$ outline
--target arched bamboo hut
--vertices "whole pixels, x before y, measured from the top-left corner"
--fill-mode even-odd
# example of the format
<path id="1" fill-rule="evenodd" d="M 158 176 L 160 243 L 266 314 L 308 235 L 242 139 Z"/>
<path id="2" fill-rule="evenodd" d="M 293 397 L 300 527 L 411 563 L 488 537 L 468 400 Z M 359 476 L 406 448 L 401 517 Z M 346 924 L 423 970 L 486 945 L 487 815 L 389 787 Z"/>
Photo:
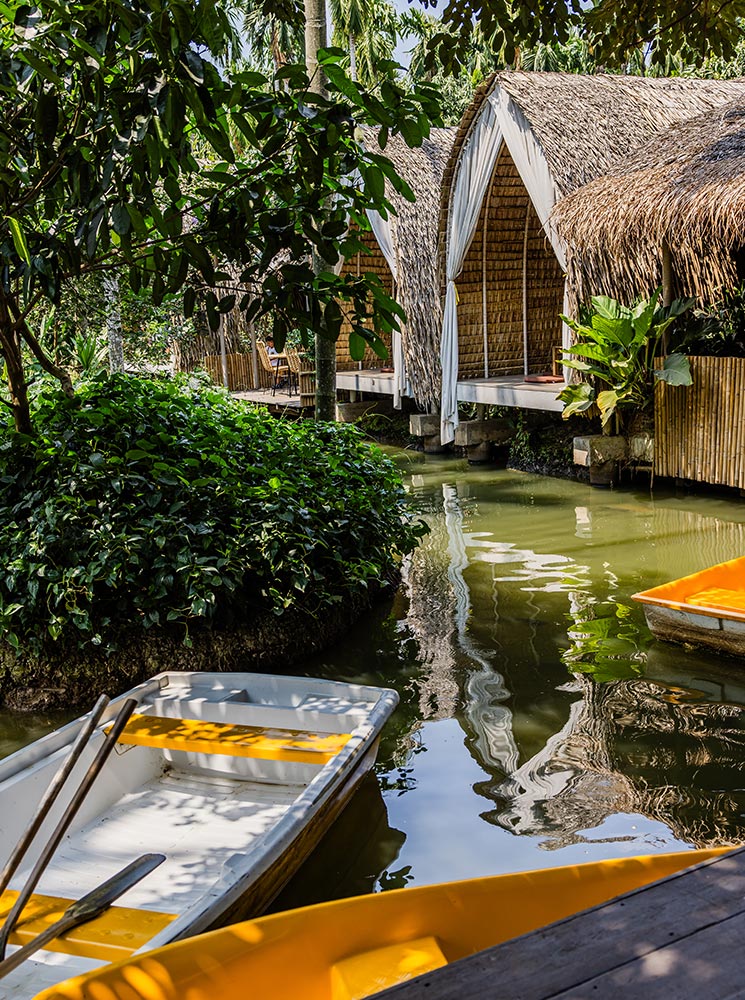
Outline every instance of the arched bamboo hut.
<path id="1" fill-rule="evenodd" d="M 342 273 L 374 273 L 405 310 L 408 321 L 399 336 L 387 339 L 389 359 L 384 362 L 368 348 L 361 363 L 352 359 L 349 352 L 349 326 L 344 326 L 337 342 L 337 388 L 393 395 L 397 407 L 402 395 L 411 395 L 423 409 L 438 408 L 440 395 L 439 348 L 441 309 L 437 271 L 437 223 L 442 175 L 455 129 L 434 129 L 419 148 L 409 148 L 400 137 L 391 138 L 383 152 L 391 161 L 417 198 L 413 204 L 397 193 L 388 193 L 396 212 L 385 219 L 375 212 L 370 219 L 372 230 L 361 235 L 368 252 L 345 261 Z M 393 372 L 381 372 L 382 367 L 393 368 Z M 378 146 L 371 132 L 369 139 Z"/>
<path id="2" fill-rule="evenodd" d="M 478 90 L 459 127 L 444 175 L 440 214 L 440 271 L 444 296 L 441 412 L 443 443 L 453 440 L 459 401 L 561 410 L 556 394 L 562 386 L 525 383 L 525 377 L 548 370 L 556 347 L 568 346 L 568 331 L 562 329 L 558 314 L 568 311 L 571 301 L 566 281 L 567 256 L 565 246 L 551 219 L 556 202 L 611 169 L 630 151 L 668 127 L 724 105 L 741 94 L 743 84 L 730 81 L 548 73 L 506 72 L 495 75 Z"/>
<path id="3" fill-rule="evenodd" d="M 719 299 L 723 290 L 733 287 L 745 278 L 738 256 L 745 246 L 745 83 L 738 81 L 739 99 L 723 107 L 698 116 L 655 137 L 619 163 L 603 177 L 587 185 L 559 203 L 553 217 L 568 247 L 568 268 L 571 281 L 581 302 L 600 292 L 627 301 L 665 284 L 669 295 L 695 295 L 708 304 Z"/>

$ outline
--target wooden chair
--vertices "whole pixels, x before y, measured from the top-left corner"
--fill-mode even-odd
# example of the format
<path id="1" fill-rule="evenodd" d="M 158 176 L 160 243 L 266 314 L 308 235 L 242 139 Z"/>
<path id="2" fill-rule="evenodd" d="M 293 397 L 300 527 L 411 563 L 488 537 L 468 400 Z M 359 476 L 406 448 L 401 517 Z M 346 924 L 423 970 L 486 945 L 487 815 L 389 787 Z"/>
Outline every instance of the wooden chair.
<path id="1" fill-rule="evenodd" d="M 286 362 L 284 359 L 272 358 L 269 354 L 265 342 L 261 340 L 257 340 L 258 357 L 262 367 L 272 378 L 271 389 L 272 396 L 275 394 L 281 378 L 289 377 L 290 371 Z"/>
<path id="2" fill-rule="evenodd" d="M 302 361 L 300 351 L 296 348 L 285 347 L 285 353 L 290 372 L 290 394 L 292 394 L 293 385 L 299 393 L 299 383 Z"/>

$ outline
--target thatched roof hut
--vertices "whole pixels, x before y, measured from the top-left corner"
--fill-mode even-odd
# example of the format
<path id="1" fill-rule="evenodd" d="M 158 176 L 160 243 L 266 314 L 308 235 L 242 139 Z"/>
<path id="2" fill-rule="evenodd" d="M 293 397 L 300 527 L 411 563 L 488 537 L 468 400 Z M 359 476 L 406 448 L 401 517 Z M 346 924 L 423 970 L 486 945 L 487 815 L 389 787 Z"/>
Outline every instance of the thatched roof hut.
<path id="1" fill-rule="evenodd" d="M 399 194 L 388 191 L 395 213 L 384 219 L 375 213 L 371 218 L 372 231 L 362 234 L 368 253 L 357 255 L 345 263 L 343 273 L 375 273 L 406 311 L 408 320 L 398 343 L 387 343 L 394 371 L 393 380 L 394 397 L 409 393 L 426 410 L 439 404 L 439 343 L 441 324 L 441 308 L 437 270 L 437 221 L 439 212 L 441 180 L 455 129 L 433 129 L 419 148 L 409 148 L 400 137 L 391 138 L 383 151 L 417 197 L 413 204 Z M 369 349 L 360 364 L 349 356 L 348 329 L 343 329 L 337 344 L 337 371 L 341 373 L 379 369 L 383 362 Z M 373 149 L 378 149 L 376 136 L 370 131 L 365 137 Z M 348 380 L 342 375 L 336 382 L 344 387 Z M 362 377 L 357 380 L 361 388 L 366 388 Z"/>
<path id="2" fill-rule="evenodd" d="M 440 270 L 445 298 L 441 352 L 443 376 L 441 412 L 443 441 L 453 440 L 459 398 L 498 403 L 508 401 L 497 393 L 492 400 L 481 388 L 475 396 L 465 380 L 525 375 L 547 369 L 555 347 L 570 342 L 557 317 L 570 306 L 565 279 L 567 264 L 566 247 L 551 218 L 557 201 L 609 171 L 630 151 L 664 129 L 739 98 L 743 84 L 731 81 L 547 73 L 505 72 L 496 75 L 478 90 L 460 125 L 444 175 L 440 215 Z M 547 407 L 545 394 L 541 403 L 519 401 L 513 404 Z"/>
<path id="3" fill-rule="evenodd" d="M 558 205 L 553 217 L 569 247 L 569 275 L 581 301 L 601 292 L 628 301 L 663 284 L 663 257 L 669 254 L 677 294 L 693 294 L 710 303 L 745 277 L 741 265 L 739 274 L 735 253 L 745 247 L 745 82 L 737 81 L 738 97 L 734 102 L 704 113 L 657 136 L 615 165 L 605 176 L 585 186 Z"/>

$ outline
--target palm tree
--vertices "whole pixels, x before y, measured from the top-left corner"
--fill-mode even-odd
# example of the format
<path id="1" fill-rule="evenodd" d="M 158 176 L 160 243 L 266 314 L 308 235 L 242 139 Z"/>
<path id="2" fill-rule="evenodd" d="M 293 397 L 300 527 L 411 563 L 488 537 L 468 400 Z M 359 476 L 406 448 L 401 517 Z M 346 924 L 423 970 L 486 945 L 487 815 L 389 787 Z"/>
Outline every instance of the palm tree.
<path id="1" fill-rule="evenodd" d="M 387 0 L 330 0 L 330 11 L 333 28 L 333 42 L 337 47 L 348 49 L 350 75 L 353 80 L 358 80 L 368 88 L 374 85 L 380 74 L 379 67 L 381 62 L 391 59 L 397 42 L 398 34 L 398 17 L 395 7 Z"/>
<path id="2" fill-rule="evenodd" d="M 232 7 L 234 17 L 239 21 L 238 28 L 243 38 L 248 58 L 261 70 L 276 72 L 289 63 L 303 61 L 303 30 L 302 19 L 294 23 L 275 14 L 268 14 L 261 5 L 253 3 L 249 0 L 234 0 Z"/>
<path id="3" fill-rule="evenodd" d="M 358 80 L 356 51 L 358 40 L 367 29 L 369 21 L 368 5 L 365 0 L 330 0 L 330 11 L 333 28 L 333 42 L 340 47 L 348 47 L 350 62 L 350 75 L 353 80 Z"/>
<path id="4" fill-rule="evenodd" d="M 381 76 L 381 65 L 385 62 L 391 60 L 398 40 L 399 17 L 394 5 L 387 0 L 367 0 L 368 19 L 365 30 L 357 40 L 357 68 L 360 80 L 368 89 L 372 88 Z"/>

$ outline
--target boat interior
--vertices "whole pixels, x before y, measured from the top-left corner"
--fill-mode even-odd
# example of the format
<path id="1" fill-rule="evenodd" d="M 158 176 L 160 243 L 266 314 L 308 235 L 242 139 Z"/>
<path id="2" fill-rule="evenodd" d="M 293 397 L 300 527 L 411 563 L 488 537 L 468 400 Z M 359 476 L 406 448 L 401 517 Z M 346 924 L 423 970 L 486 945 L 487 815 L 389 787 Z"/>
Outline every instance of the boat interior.
<path id="1" fill-rule="evenodd" d="M 369 696 L 364 688 L 288 678 L 257 678 L 246 686 L 246 675 L 225 674 L 217 685 L 204 675 L 165 675 L 166 684 L 143 685 L 139 704 L 123 730 L 112 753 L 44 873 L 10 943 L 18 947 L 61 914 L 69 904 L 95 888 L 142 853 L 161 852 L 166 859 L 102 917 L 51 943 L 48 950 L 0 982 L 0 997 L 32 996 L 43 986 L 106 961 L 117 960 L 170 935 L 170 924 L 190 926 L 212 897 L 228 898 L 233 884 L 251 876 L 252 862 L 262 865 L 275 840 L 283 843 L 331 778 L 335 758 L 356 741 L 353 735 L 367 720 L 379 692 Z M 76 735 L 79 721 L 34 744 L 36 761 L 22 751 L 0 764 L 0 805 L 5 845 L 17 843 Z M 108 721 L 95 732 L 0 903 L 7 913 L 105 736 Z M 108 707 L 109 719 L 123 701 L 119 699 Z"/>

